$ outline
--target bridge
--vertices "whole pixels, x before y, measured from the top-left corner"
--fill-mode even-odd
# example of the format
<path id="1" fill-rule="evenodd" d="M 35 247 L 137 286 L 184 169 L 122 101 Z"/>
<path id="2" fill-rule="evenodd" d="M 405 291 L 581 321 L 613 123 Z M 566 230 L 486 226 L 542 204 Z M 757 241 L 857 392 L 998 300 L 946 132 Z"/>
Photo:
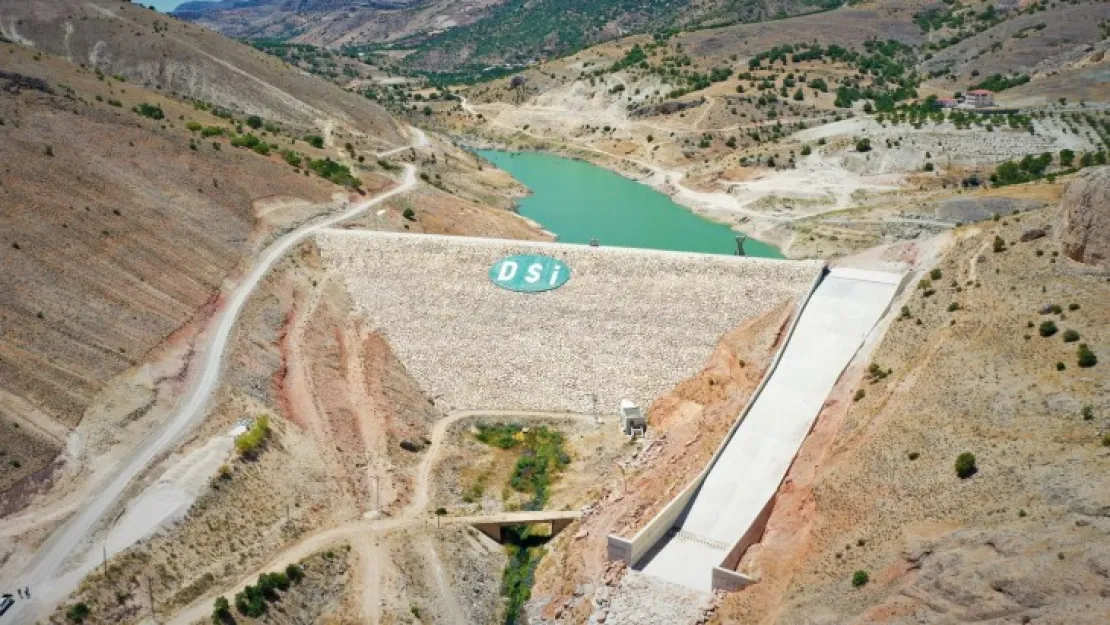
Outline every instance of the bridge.
<path id="1" fill-rule="evenodd" d="M 469 525 L 498 542 L 502 542 L 502 529 L 508 526 L 527 524 L 548 524 L 551 528 L 551 536 L 555 536 L 569 525 L 573 521 L 582 517 L 582 513 L 578 511 L 519 511 L 481 516 L 453 517 L 443 517 L 442 523 L 455 525 L 464 524 Z"/>

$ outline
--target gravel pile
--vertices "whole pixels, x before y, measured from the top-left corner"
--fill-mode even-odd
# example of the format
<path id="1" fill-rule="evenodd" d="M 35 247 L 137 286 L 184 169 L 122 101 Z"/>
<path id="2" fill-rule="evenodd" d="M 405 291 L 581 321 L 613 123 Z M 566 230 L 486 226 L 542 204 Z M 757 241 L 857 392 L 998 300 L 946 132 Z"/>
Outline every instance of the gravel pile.
<path id="1" fill-rule="evenodd" d="M 320 233 L 316 240 L 331 272 L 345 283 L 358 312 L 385 335 L 401 361 L 437 404 L 448 409 L 518 409 L 589 412 L 592 392 L 597 395 L 599 410 L 615 412 L 620 400 L 626 398 L 646 404 L 701 368 L 722 334 L 745 321 L 805 292 L 822 266 L 818 261 L 795 262 L 627 249 L 373 232 L 332 230 Z M 571 279 L 557 290 L 540 293 L 517 293 L 495 286 L 488 277 L 489 268 L 502 257 L 521 253 L 542 254 L 561 259 L 571 270 Z"/>
<path id="2" fill-rule="evenodd" d="M 594 597 L 595 610 L 589 620 L 589 625 L 691 625 L 702 622 L 705 614 L 712 604 L 712 595 L 694 590 L 634 571 L 629 571 L 622 579 L 617 588 L 601 587 Z"/>

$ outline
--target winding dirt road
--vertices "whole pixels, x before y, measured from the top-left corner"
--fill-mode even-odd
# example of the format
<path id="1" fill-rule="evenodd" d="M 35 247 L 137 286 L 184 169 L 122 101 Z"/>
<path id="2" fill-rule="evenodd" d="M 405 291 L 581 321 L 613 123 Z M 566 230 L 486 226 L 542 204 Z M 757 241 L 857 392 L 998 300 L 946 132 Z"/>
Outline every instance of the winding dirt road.
<path id="1" fill-rule="evenodd" d="M 260 282 L 283 255 L 315 232 L 359 215 L 376 205 L 415 188 L 417 184 L 415 165 L 405 164 L 401 184 L 384 193 L 354 205 L 343 211 L 301 226 L 278 239 L 263 251 L 252 271 L 232 290 L 222 310 L 217 313 L 208 331 L 194 382 L 166 421 L 123 462 L 102 485 L 92 490 L 77 514 L 54 533 L 32 557 L 21 573 L 12 581 L 11 586 L 32 588 L 34 599 L 19 601 L 4 617 L 0 617 L 0 623 L 28 623 L 52 609 L 70 593 L 87 571 L 77 570 L 65 571 L 65 566 L 82 548 L 105 514 L 117 504 L 130 483 L 161 455 L 172 449 L 189 429 L 203 419 L 207 402 L 218 386 L 225 351 L 232 331 L 244 306 Z M 412 127 L 413 141 L 409 147 L 428 145 L 427 135 Z"/>
<path id="2" fill-rule="evenodd" d="M 350 542 L 364 560 L 360 576 L 364 584 L 380 583 L 382 576 L 380 557 L 386 552 L 375 544 L 375 537 L 389 532 L 426 525 L 430 527 L 428 505 L 431 476 L 443 450 L 450 428 L 461 421 L 482 418 L 544 419 L 577 420 L 586 423 L 596 423 L 599 415 L 558 412 L 487 410 L 466 410 L 453 412 L 435 424 L 427 451 L 418 468 L 413 487 L 415 495 L 408 505 L 397 517 L 380 519 L 358 519 L 306 536 L 277 555 L 261 567 L 241 577 L 234 585 L 220 589 L 194 601 L 167 621 L 166 625 L 190 625 L 209 616 L 216 596 L 230 597 L 255 581 L 260 573 L 278 570 L 304 559 L 316 552 L 343 542 Z M 481 523 L 525 522 L 558 518 L 577 518 L 581 514 L 576 511 L 538 511 L 534 512 L 508 512 L 477 516 L 441 517 L 440 524 L 447 526 Z M 363 611 L 380 608 L 380 588 L 368 586 L 362 602 Z M 379 615 L 372 611 L 361 615 L 372 623 L 380 623 Z"/>

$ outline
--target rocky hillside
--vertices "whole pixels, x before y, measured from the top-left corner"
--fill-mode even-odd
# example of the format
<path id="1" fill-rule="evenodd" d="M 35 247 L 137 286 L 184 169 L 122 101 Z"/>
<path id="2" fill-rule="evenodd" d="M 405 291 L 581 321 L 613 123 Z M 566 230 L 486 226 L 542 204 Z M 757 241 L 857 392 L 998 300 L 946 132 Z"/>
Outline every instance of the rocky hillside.
<path id="1" fill-rule="evenodd" d="M 720 606 L 720 623 L 1105 623 L 1110 610 L 1110 380 L 1106 373 L 1110 320 L 1102 303 L 1110 297 L 1108 283 L 1065 255 L 1076 234 L 1075 219 L 1105 224 L 1107 205 L 1088 205 L 1094 181 L 1105 182 L 1106 167 L 1085 175 L 1065 197 L 1061 219 L 1053 207 L 982 222 L 956 230 L 950 247 L 900 304 L 904 306 L 873 355 L 873 366 L 848 372 L 786 479 L 761 545 L 750 550 L 740 566 L 763 580 L 746 591 L 728 596 Z M 971 454 L 974 460 L 960 469 L 960 455 Z"/>

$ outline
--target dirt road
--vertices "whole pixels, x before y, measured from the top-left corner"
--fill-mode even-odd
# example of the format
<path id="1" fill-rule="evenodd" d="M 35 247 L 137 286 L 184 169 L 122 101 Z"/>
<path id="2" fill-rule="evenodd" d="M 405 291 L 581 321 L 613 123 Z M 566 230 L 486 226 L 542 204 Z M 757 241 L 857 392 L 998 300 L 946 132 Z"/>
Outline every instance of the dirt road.
<path id="1" fill-rule="evenodd" d="M 364 583 L 380 582 L 382 564 L 376 560 L 384 551 L 375 547 L 375 536 L 402 529 L 419 527 L 428 523 L 428 509 L 430 476 L 445 446 L 447 431 L 461 421 L 486 417 L 498 417 L 528 419 L 566 419 L 594 423 L 598 415 L 552 412 L 489 410 L 466 410 L 452 413 L 435 424 L 427 452 L 418 468 L 412 501 L 397 517 L 380 519 L 358 519 L 309 535 L 280 553 L 263 566 L 245 575 L 233 585 L 198 599 L 167 621 L 167 625 L 190 625 L 210 615 L 213 601 L 219 596 L 230 597 L 255 581 L 260 573 L 282 569 L 289 564 L 298 562 L 317 551 L 342 542 L 349 542 L 358 551 L 364 567 L 360 577 Z M 521 522 L 553 518 L 576 518 L 579 513 L 575 511 L 503 512 L 481 516 L 443 517 L 438 520 L 444 526 L 480 523 Z M 381 594 L 364 587 L 362 596 L 363 616 L 373 623 L 377 623 L 376 613 L 381 601 Z"/>
<path id="2" fill-rule="evenodd" d="M 18 602 L 0 623 L 25 623 L 45 614 L 66 597 L 83 575 L 79 570 L 61 576 L 63 568 L 81 549 L 102 518 L 117 502 L 130 483 L 156 459 L 173 448 L 186 431 L 203 419 L 209 398 L 218 386 L 224 353 L 239 314 L 261 280 L 284 254 L 319 229 L 331 226 L 361 214 L 376 205 L 415 188 L 417 183 L 415 166 L 406 163 L 402 182 L 389 191 L 354 205 L 341 212 L 306 224 L 281 237 L 264 250 L 253 269 L 231 292 L 222 310 L 216 313 L 206 339 L 193 383 L 169 418 L 113 472 L 103 485 L 92 490 L 78 513 L 51 536 L 31 559 L 21 573 L 6 586 L 34 588 L 34 600 Z M 412 145 L 426 145 L 428 140 L 424 133 L 413 127 L 414 139 Z"/>

